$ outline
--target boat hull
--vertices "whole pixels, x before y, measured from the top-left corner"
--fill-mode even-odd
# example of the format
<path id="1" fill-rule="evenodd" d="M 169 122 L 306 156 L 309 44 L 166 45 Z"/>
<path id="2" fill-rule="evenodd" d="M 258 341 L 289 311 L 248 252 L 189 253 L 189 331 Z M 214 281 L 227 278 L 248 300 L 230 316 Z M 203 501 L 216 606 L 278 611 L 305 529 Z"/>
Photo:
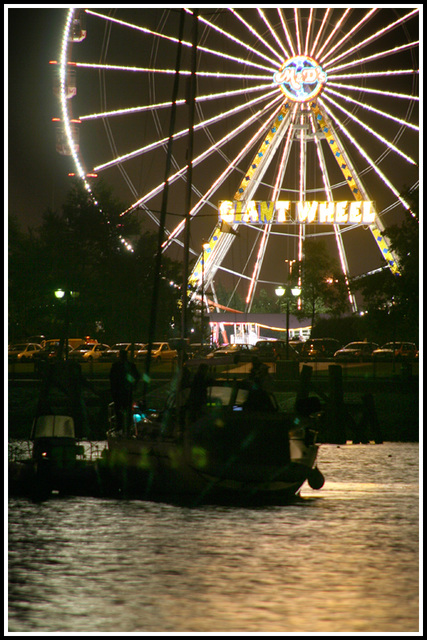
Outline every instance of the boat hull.
<path id="1" fill-rule="evenodd" d="M 184 428 L 184 436 L 133 437 L 129 438 L 110 436 L 102 465 L 104 481 L 118 495 L 153 500 L 194 504 L 285 504 L 295 498 L 315 467 L 318 447 L 314 442 L 314 433 L 301 428 L 299 435 L 293 436 L 284 416 L 259 414 L 225 416 L 219 412 L 206 416 Z"/>
<path id="2" fill-rule="evenodd" d="M 53 494 L 73 496 L 92 496 L 96 497 L 106 495 L 96 461 L 78 461 L 73 465 L 62 467 L 50 464 L 49 461 L 43 462 L 29 459 L 27 460 L 8 462 L 8 497 L 24 497 L 36 500 L 45 500 Z"/>

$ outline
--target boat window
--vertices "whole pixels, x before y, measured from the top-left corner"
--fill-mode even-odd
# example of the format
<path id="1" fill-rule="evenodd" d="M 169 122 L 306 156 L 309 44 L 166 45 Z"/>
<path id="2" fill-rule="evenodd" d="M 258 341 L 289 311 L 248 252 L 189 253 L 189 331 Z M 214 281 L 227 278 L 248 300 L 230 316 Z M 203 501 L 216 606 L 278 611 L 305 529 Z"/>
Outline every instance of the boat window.
<path id="1" fill-rule="evenodd" d="M 229 405 L 231 397 L 232 391 L 233 391 L 231 387 L 211 386 L 213 387 L 208 387 L 208 402 L 208 406 L 224 406 Z"/>
<path id="2" fill-rule="evenodd" d="M 233 411 L 241 411 L 243 410 L 243 406 L 246 401 L 248 397 L 249 391 L 248 389 L 238 389 L 235 401 L 233 405 Z"/>
<path id="3" fill-rule="evenodd" d="M 237 405 L 241 405 L 246 401 L 248 397 L 249 391 L 248 389 L 238 389 L 238 390 L 235 403 Z"/>

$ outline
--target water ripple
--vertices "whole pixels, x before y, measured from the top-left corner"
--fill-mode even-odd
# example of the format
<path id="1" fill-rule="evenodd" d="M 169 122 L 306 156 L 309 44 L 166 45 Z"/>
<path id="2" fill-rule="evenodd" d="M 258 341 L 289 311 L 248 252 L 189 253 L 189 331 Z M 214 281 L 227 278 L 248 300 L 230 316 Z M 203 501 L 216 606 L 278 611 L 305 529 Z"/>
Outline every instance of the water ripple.
<path id="1" fill-rule="evenodd" d="M 418 628 L 418 445 L 385 443 L 379 446 L 321 446 L 319 464 L 327 480 L 320 493 L 305 487 L 300 503 L 286 507 L 239 509 L 220 507 L 182 508 L 164 504 L 85 498 L 54 498 L 40 505 L 18 498 L 9 501 L 9 631 L 17 633 L 174 633 L 232 633 L 337 633 L 416 632 Z"/>

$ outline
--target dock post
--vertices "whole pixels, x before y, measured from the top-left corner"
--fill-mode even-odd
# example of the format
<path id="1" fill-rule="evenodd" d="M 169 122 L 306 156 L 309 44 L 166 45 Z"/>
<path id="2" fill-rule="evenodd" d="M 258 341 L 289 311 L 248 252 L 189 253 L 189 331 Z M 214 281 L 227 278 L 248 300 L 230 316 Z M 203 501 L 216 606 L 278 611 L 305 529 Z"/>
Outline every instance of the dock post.
<path id="1" fill-rule="evenodd" d="M 378 418 L 375 406 L 373 395 L 369 393 L 362 396 L 363 409 L 362 416 L 362 424 L 366 426 L 370 426 L 370 432 L 376 444 L 383 444 L 383 436 L 381 427 Z"/>
<path id="2" fill-rule="evenodd" d="M 328 369 L 329 375 L 329 385 L 330 389 L 329 398 L 327 405 L 326 413 L 329 441 L 334 444 L 346 444 L 346 421 L 347 417 L 344 405 L 343 396 L 342 367 L 339 365 L 330 365 Z"/>
<path id="3" fill-rule="evenodd" d="M 310 385 L 312 373 L 312 367 L 307 365 L 303 364 L 300 374 L 299 388 L 297 394 L 297 400 L 301 400 L 307 398 L 309 395 Z"/>

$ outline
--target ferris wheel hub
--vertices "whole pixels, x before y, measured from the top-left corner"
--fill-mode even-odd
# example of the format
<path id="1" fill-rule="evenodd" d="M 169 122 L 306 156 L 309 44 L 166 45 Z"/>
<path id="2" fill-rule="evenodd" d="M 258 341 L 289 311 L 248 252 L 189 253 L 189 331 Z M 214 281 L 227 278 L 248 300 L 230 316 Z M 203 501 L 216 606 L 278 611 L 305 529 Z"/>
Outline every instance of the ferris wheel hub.
<path id="1" fill-rule="evenodd" d="M 327 79 L 327 74 L 316 60 L 306 55 L 299 55 L 287 59 L 273 75 L 273 80 L 288 99 L 297 103 L 304 103 L 318 96 L 326 83 Z"/>

